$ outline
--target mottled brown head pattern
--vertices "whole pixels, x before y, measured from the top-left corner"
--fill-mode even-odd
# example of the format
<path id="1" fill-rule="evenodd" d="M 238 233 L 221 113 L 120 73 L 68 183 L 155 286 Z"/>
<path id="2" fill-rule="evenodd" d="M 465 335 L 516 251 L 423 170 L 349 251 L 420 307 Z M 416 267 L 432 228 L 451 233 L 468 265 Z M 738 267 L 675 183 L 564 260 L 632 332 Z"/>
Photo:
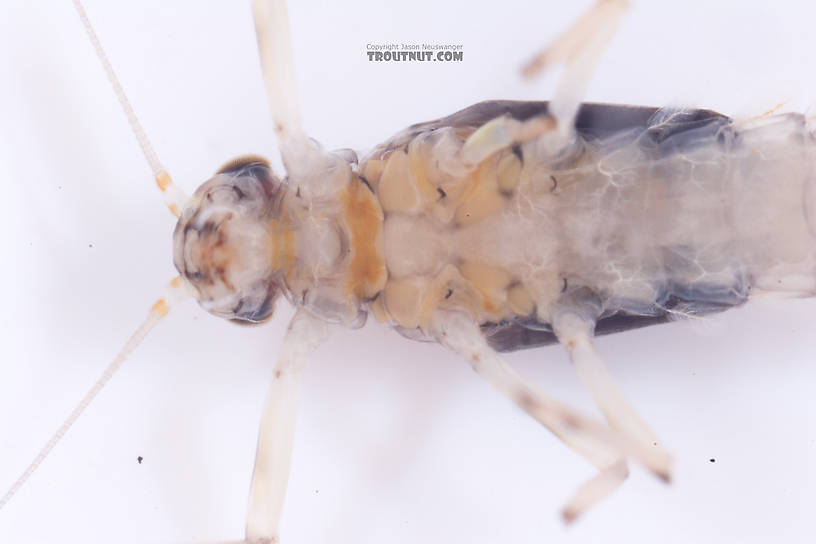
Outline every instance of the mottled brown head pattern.
<path id="1" fill-rule="evenodd" d="M 217 316 L 247 322 L 260 322 L 272 315 L 275 300 L 282 291 L 283 273 L 273 265 L 276 239 L 271 229 L 280 215 L 280 206 L 285 187 L 273 174 L 267 162 L 258 156 L 235 158 L 197 189 L 189 205 L 183 210 L 174 232 L 174 263 L 179 272 L 195 290 L 195 295 L 200 305 L 207 311 Z"/>

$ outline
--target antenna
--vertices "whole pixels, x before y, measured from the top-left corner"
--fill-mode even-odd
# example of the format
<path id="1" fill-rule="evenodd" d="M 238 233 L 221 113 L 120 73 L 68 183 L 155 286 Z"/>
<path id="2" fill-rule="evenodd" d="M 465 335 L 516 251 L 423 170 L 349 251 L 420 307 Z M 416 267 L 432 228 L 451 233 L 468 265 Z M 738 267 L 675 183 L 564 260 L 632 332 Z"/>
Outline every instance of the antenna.
<path id="1" fill-rule="evenodd" d="M 74 0 L 73 2 L 80 19 L 111 84 L 119 102 L 126 116 L 131 128 L 154 175 L 158 186 L 164 196 L 165 203 L 173 214 L 178 217 L 182 208 L 189 198 L 185 193 L 174 184 L 169 174 L 159 160 L 136 115 L 105 53 L 80 0 Z"/>
<path id="2" fill-rule="evenodd" d="M 180 300 L 186 299 L 187 293 L 183 286 L 183 281 L 181 277 L 176 277 L 170 282 L 165 296 L 157 300 L 151 308 L 146 319 L 142 322 L 95 382 L 14 483 L 0 499 L 0 510 L 4 507 L 37 469 L 53 449 L 122 365 L 160 319 L 168 313 L 171 306 Z"/>

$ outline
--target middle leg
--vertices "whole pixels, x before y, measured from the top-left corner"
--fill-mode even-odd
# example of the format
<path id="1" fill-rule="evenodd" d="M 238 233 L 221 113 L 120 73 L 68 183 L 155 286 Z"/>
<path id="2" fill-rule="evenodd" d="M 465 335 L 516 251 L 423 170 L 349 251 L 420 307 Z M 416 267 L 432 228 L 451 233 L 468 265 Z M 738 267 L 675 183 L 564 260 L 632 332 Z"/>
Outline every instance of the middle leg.
<path id="1" fill-rule="evenodd" d="M 506 116 L 495 118 L 482 126 L 469 136 L 462 150 L 462 160 L 467 164 L 477 164 L 497 151 L 537 139 L 540 152 L 547 156 L 558 157 L 575 142 L 575 121 L 592 75 L 628 7 L 628 0 L 598 0 L 596 4 L 551 44 L 526 64 L 523 70 L 524 76 L 530 78 L 555 65 L 563 63 L 566 67 L 546 113 L 526 120 L 519 120 Z"/>

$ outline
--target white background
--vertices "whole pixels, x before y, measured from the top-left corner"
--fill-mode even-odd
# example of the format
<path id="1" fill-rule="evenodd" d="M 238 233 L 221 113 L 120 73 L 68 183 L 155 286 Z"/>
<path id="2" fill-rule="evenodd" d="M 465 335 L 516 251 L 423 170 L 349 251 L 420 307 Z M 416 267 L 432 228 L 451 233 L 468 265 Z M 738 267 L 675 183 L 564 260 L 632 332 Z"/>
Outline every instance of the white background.
<path id="1" fill-rule="evenodd" d="M 702 328 L 677 323 L 600 339 L 597 343 L 618 382 L 676 457 L 676 483 L 666 487 L 637 467 L 624 487 L 572 527 L 563 527 L 557 512 L 592 469 L 441 347 L 410 342 L 376 323 L 334 336 L 315 356 L 308 369 L 283 528 L 283 543 L 612 542 L 811 542 L 815 533 L 816 479 L 812 466 L 816 451 L 816 304 L 812 299 L 754 303 Z M 70 3 L 6 1 L 0 23 L 0 219 L 3 301 L 0 314 L 0 490 L 8 487 L 147 312 L 174 272 L 169 238 L 174 226 Z M 258 418 L 289 309 L 284 302 L 266 327 L 242 328 L 217 320 L 190 302 L 170 312 L 28 484 L 0 514 L 0 543 L 181 542 L 241 538 Z M 445 115 L 480 100 L 494 98 L 545 99 L 555 86 L 555 74 L 526 85 L 517 77 L 519 63 L 573 20 L 591 2 L 439 2 L 414 0 L 387 7 L 385 2 L 297 2 L 290 11 L 302 108 L 307 131 L 329 148 L 352 147 L 363 152 L 409 124 Z M 223 162 L 238 154 L 259 153 L 278 159 L 260 75 L 249 7 L 243 2 L 93 2 L 85 7 L 160 157 L 180 185 L 190 192 Z M 804 110 L 816 96 L 816 10 L 810 2 L 643 2 L 637 2 L 605 57 L 586 98 L 597 101 L 704 106 L 737 116 L 755 115 L 790 97 L 789 109 Z M 508 356 L 511 364 L 559 398 L 597 414 L 557 346 Z M 367 61 L 365 44 L 384 41 L 463 43 L 462 63 L 380 64 Z"/>

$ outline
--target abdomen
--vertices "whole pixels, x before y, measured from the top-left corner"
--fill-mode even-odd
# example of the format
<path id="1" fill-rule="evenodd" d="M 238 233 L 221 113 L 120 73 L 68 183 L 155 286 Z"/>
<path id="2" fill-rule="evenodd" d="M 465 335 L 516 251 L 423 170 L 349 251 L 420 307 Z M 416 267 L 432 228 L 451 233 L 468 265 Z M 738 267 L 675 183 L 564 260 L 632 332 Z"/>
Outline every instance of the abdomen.
<path id="1" fill-rule="evenodd" d="M 679 112 L 621 106 L 588 105 L 578 119 L 579 138 L 569 155 L 557 159 L 538 157 L 534 142 L 496 153 L 471 170 L 456 162 L 456 149 L 474 128 L 501 113 L 523 118 L 540 113 L 547 103 L 490 102 L 474 106 L 448 118 L 415 126 L 376 151 L 360 169 L 376 192 L 385 212 L 384 239 L 389 281 L 374 306 L 375 313 L 405 329 L 423 328 L 437 308 L 458 308 L 470 313 L 483 327 L 496 349 L 511 350 L 554 342 L 549 326 L 549 316 L 566 291 L 587 290 L 600 306 L 599 335 L 666 321 L 674 316 L 708 314 L 744 303 L 754 289 L 813 290 L 813 245 L 803 202 L 810 170 L 810 139 L 802 116 L 774 116 L 740 125 L 719 114 L 699 110 Z"/>

